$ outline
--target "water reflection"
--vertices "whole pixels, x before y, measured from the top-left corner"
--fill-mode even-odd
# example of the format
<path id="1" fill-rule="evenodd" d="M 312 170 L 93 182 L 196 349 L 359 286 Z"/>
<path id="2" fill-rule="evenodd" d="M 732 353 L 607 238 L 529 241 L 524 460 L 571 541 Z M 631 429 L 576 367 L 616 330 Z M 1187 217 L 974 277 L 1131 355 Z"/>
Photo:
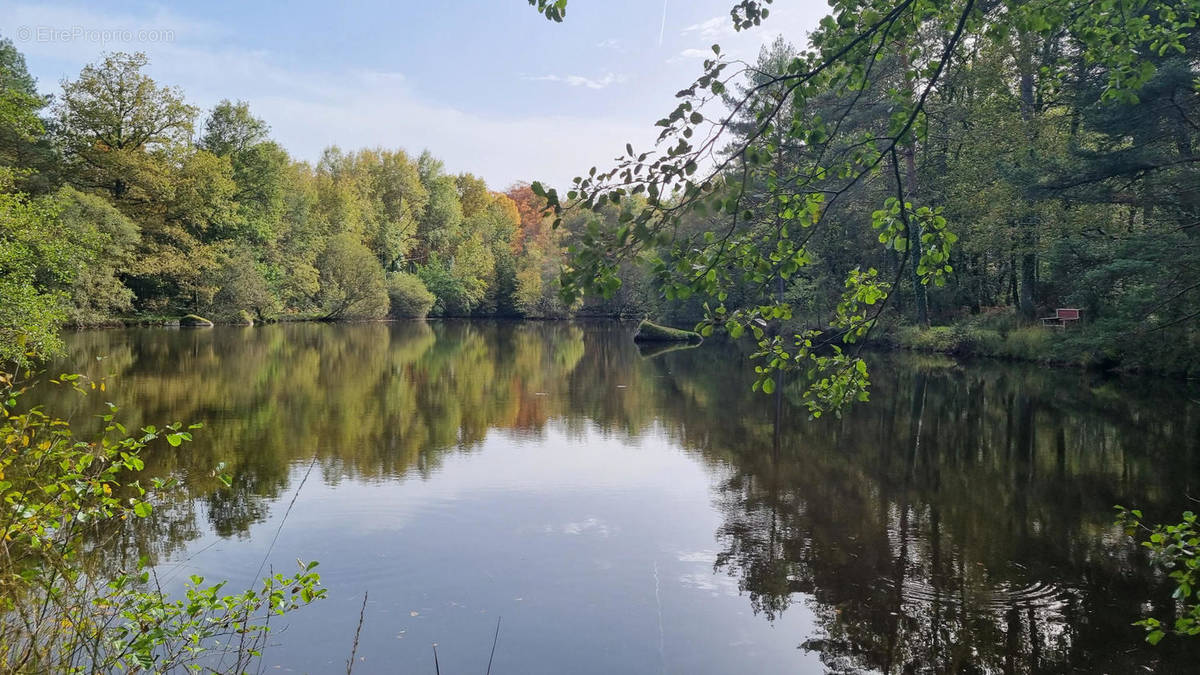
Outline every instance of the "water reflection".
<path id="1" fill-rule="evenodd" d="M 1173 640 L 1147 649 L 1131 624 L 1151 597 L 1160 616 L 1171 615 L 1164 584 L 1144 573 L 1145 562 L 1111 525 L 1113 503 L 1141 505 L 1151 517 L 1168 517 L 1186 507 L 1186 495 L 1200 492 L 1200 418 L 1188 392 L 1158 380 L 1103 380 L 1076 372 L 926 358 L 876 357 L 873 400 L 838 419 L 806 420 L 796 384 L 780 387 L 774 398 L 751 395 L 744 363 L 732 347 L 716 344 L 652 355 L 640 354 L 621 324 L 413 322 L 388 324 L 267 326 L 248 329 L 95 331 L 70 336 L 70 355 L 57 367 L 108 376 L 130 426 L 174 420 L 205 422 L 207 427 L 184 452 L 160 452 L 148 459 L 149 472 L 182 478 L 188 494 L 123 533 L 123 547 L 105 552 L 119 559 L 138 552 L 176 559 L 202 537 L 243 538 L 274 513 L 302 466 L 315 457 L 324 486 L 384 486 L 410 479 L 437 482 L 446 459 L 480 451 L 499 432 L 520 446 L 554 452 L 559 434 L 583 445 L 615 441 L 651 452 L 682 448 L 703 467 L 706 485 L 711 504 L 694 512 L 699 523 L 712 511 L 719 521 L 705 550 L 680 557 L 710 565 L 715 575 L 682 575 L 680 584 L 701 589 L 734 583 L 751 612 L 730 622 L 796 626 L 783 620 L 803 608 L 811 626 L 772 638 L 817 658 L 825 672 L 1187 672 L 1200 656 L 1198 647 Z M 739 662 L 735 642 L 681 647 L 675 665 L 695 658 L 691 673 Z M 579 518 L 560 533 L 601 537 L 609 553 L 626 545 L 607 520 Z M 516 664 L 509 672 L 575 670 L 545 651 Z M 660 655 L 607 664 L 627 672 L 659 672 L 671 665 Z M 101 402 L 62 396 L 80 417 Z M 661 626 L 629 638 L 657 644 L 667 630 Z M 211 472 L 222 463 L 235 477 L 225 489 Z M 563 619 L 547 609 L 543 628 Z M 695 613 L 717 611 L 695 600 Z M 666 450 L 647 439 L 667 438 Z"/>

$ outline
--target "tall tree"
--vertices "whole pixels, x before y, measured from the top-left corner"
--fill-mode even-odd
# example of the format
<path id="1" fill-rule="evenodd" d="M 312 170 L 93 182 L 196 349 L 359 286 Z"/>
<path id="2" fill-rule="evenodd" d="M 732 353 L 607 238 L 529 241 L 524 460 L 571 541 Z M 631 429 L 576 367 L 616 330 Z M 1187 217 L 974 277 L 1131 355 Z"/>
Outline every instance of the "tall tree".
<path id="1" fill-rule="evenodd" d="M 149 62 L 143 53 L 111 53 L 99 63 L 85 66 L 77 79 L 62 81 L 62 93 L 55 105 L 59 138 L 73 166 L 71 177 L 82 188 L 103 190 L 120 204 L 144 203 L 157 197 L 165 190 L 166 152 L 189 143 L 197 108 L 186 103 L 181 92 L 175 88 L 158 86 L 143 70 Z"/>

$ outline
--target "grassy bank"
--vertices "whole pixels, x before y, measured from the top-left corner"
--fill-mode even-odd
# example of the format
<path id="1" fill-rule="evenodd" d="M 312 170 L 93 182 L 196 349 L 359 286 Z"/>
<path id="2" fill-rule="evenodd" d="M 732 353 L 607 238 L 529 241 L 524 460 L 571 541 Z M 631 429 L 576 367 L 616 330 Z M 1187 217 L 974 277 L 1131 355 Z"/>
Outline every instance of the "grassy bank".
<path id="1" fill-rule="evenodd" d="M 875 341 L 879 346 L 929 353 L 992 357 L 1054 365 L 1132 371 L 1140 371 L 1188 377 L 1200 377 L 1200 360 L 1180 349 L 1160 350 L 1149 348 L 1133 334 L 1113 331 L 1110 326 L 1085 323 L 1058 328 L 1023 322 L 1012 313 L 964 317 L 945 325 L 922 327 L 909 324 L 895 324 L 883 331 Z"/>

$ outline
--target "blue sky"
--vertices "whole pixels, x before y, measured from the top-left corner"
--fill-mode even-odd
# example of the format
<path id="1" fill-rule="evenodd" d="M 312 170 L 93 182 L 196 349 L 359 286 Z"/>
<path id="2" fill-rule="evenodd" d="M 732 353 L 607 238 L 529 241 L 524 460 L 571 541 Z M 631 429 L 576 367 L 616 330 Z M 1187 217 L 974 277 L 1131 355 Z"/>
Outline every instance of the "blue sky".
<path id="1" fill-rule="evenodd" d="M 401 147 L 413 152 L 426 148 L 446 161 L 448 170 L 476 172 L 498 189 L 518 180 L 540 179 L 559 185 L 622 152 L 626 141 L 648 148 L 656 134 L 652 123 L 674 107 L 673 93 L 693 80 L 714 41 L 736 57 L 753 61 L 761 45 L 781 34 L 799 44 L 828 8 L 823 2 L 779 0 L 762 28 L 735 34 L 729 25 L 729 0 L 571 0 L 566 22 L 555 25 L 538 16 L 525 0 L 254 3 L 228 0 L 168 3 L 25 3 L 0 0 L 0 35 L 14 40 L 45 93 L 57 93 L 58 83 L 107 51 L 144 51 L 151 61 L 150 72 L 160 83 L 181 86 L 190 102 L 207 108 L 222 98 L 243 99 L 272 126 L 272 135 L 297 158 L 315 160 L 327 145 Z"/>

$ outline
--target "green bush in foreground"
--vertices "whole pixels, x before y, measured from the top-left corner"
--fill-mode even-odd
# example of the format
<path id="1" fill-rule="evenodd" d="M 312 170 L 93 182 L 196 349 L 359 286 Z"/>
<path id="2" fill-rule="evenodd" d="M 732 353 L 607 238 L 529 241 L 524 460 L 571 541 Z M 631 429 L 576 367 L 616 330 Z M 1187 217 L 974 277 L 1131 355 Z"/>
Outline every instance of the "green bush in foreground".
<path id="1" fill-rule="evenodd" d="M 19 408 L 22 392 L 11 375 L 0 374 L 0 498 L 5 506 L 0 516 L 0 672 L 15 673 L 173 672 L 200 668 L 200 662 L 219 654 L 228 665 L 221 672 L 245 672 L 251 667 L 268 632 L 267 617 L 289 612 L 325 595 L 313 563 L 303 564 L 293 576 L 278 574 L 262 579 L 260 587 L 231 594 L 222 593 L 224 583 L 207 585 L 203 577 L 191 576 L 183 598 L 172 599 L 161 592 L 154 570 L 143 560 L 132 570 L 106 572 L 85 550 L 106 524 L 119 527 L 122 520 L 153 517 L 154 503 L 169 496 L 176 486 L 157 477 L 144 486 L 138 478 L 144 466 L 141 454 L 154 443 L 177 447 L 191 440 L 192 427 L 170 425 L 160 429 L 148 426 L 131 435 L 115 418 L 115 407 L 102 417 L 104 429 L 86 440 L 75 436 L 69 423 L 35 407 L 23 412 Z M 104 389 L 104 384 L 65 374 L 51 383 L 79 390 Z"/>
<path id="2" fill-rule="evenodd" d="M 1140 533 L 1146 537 L 1140 544 L 1151 552 L 1151 563 L 1159 569 L 1164 570 L 1177 586 L 1171 597 L 1176 603 L 1173 623 L 1165 624 L 1157 618 L 1147 616 L 1135 623 L 1145 629 L 1147 643 L 1156 644 L 1168 634 L 1187 636 L 1200 635 L 1200 524 L 1196 513 L 1185 511 L 1179 524 L 1147 526 L 1142 522 L 1142 511 L 1117 506 L 1118 524 L 1125 528 L 1127 535 L 1135 538 Z"/>

